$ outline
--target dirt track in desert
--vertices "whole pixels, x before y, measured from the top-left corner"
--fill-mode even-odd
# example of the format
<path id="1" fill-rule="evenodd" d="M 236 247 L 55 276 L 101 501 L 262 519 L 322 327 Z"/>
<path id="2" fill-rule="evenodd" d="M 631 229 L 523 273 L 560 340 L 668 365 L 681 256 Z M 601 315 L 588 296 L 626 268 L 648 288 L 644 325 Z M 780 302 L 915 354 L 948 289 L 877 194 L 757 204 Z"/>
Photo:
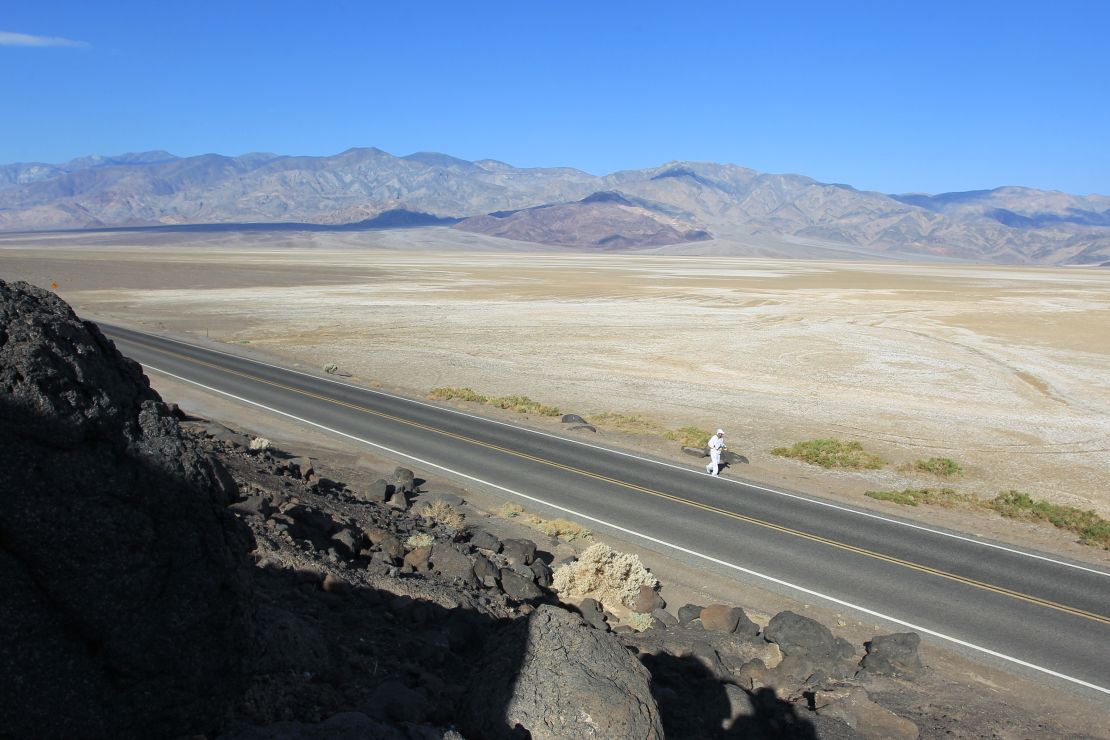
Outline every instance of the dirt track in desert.
<path id="1" fill-rule="evenodd" d="M 241 246 L 84 246 L 9 236 L 0 241 L 0 277 L 58 286 L 58 292 L 87 317 L 212 340 L 315 368 L 334 362 L 360 380 L 421 395 L 438 386 L 467 386 L 491 394 L 522 394 L 587 416 L 604 411 L 640 414 L 668 428 L 724 426 L 733 448 L 752 459 L 738 474 L 807 490 L 860 495 L 868 489 L 951 485 L 987 498 L 1012 487 L 1052 501 L 1110 512 L 1110 270 L 828 262 L 665 256 L 450 252 Z M 881 471 L 834 474 L 768 455 L 774 447 L 821 436 L 857 440 L 891 462 Z M 967 469 L 962 479 L 950 484 L 903 468 L 914 460 L 933 456 L 954 458 Z"/>

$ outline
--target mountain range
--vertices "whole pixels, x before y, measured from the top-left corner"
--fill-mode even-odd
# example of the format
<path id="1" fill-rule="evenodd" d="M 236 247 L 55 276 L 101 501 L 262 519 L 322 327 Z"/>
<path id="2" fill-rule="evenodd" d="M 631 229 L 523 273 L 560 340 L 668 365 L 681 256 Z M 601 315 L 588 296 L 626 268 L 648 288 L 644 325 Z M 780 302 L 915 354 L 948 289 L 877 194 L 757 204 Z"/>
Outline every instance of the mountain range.
<path id="1" fill-rule="evenodd" d="M 25 163 L 0 166 L 0 232 L 219 224 L 300 224 L 317 229 L 399 228 L 439 225 L 516 241 L 597 250 L 647 249 L 685 253 L 871 256 L 967 260 L 1013 264 L 1110 264 L 1110 196 L 1078 195 L 1020 187 L 940 194 L 887 194 L 820 182 L 800 175 L 763 173 L 730 164 L 679 162 L 597 176 L 572 168 L 519 168 L 494 160 L 467 161 L 444 154 L 423 152 L 399 157 L 374 148 L 355 148 L 330 157 L 288 156 L 266 153 L 177 157 L 165 151 L 84 157 L 62 164 Z"/>

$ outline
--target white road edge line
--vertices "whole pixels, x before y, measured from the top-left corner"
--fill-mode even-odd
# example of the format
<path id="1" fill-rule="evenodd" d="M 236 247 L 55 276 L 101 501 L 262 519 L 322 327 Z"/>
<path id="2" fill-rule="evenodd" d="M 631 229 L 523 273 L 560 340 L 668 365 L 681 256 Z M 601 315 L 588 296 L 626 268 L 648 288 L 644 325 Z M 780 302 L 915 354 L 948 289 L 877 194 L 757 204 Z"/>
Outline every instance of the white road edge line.
<path id="1" fill-rule="evenodd" d="M 1110 695 L 1110 689 L 932 630 L 762 573 L 591 516 L 499 485 L 326 426 L 174 374 L 149 365 L 143 365 L 148 369 L 175 379 L 262 409 L 413 461 L 427 467 L 438 469 L 460 477 L 595 523 L 643 540 L 650 542 L 810 595 L 953 643 L 1096 691 Z"/>
<path id="2" fill-rule="evenodd" d="M 371 388 L 366 388 L 330 378 L 326 378 L 302 371 L 215 349 L 191 344 L 177 339 L 156 335 L 150 335 L 166 341 L 219 354 L 277 370 L 293 373 L 315 380 L 332 383 L 351 390 L 381 396 L 402 402 L 410 403 L 497 425 L 610 453 L 639 461 L 661 466 L 700 476 L 698 471 L 668 462 L 643 457 L 623 451 L 468 413 L 450 408 L 400 396 Z M 1110 578 L 1110 572 L 1017 549 L 876 514 L 748 482 L 724 478 L 720 478 L 723 482 L 755 489 L 820 506 L 982 546 L 1083 571 Z M 140 334 L 144 333 L 133 330 L 128 330 Z"/>

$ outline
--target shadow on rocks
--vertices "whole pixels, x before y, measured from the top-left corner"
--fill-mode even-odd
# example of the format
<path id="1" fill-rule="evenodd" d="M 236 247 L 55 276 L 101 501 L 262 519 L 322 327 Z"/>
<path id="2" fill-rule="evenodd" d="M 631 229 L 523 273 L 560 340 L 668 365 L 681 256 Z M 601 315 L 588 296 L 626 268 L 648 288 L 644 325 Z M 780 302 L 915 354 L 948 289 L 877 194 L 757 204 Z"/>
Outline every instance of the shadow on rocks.
<path id="1" fill-rule="evenodd" d="M 701 659 L 692 655 L 677 656 L 664 652 L 640 656 L 651 675 L 651 691 L 657 703 L 666 735 L 670 739 L 746 738 L 761 739 L 786 738 L 801 740 L 816 740 L 817 736 L 814 726 L 809 720 L 799 715 L 794 705 L 778 698 L 770 687 L 748 691 L 727 680 L 723 680 L 708 669 Z"/>

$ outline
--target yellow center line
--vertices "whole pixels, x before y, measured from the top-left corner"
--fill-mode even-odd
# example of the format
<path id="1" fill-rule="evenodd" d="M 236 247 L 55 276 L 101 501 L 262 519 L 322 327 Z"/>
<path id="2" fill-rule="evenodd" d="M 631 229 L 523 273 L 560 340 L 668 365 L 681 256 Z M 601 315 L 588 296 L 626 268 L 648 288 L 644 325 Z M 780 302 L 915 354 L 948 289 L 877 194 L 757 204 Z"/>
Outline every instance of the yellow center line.
<path id="1" fill-rule="evenodd" d="M 417 428 L 471 444 L 583 476 L 740 521 L 812 541 L 885 562 L 904 567 L 1045 607 L 1061 611 L 1110 625 L 1110 618 L 1094 613 L 962 576 L 938 569 L 755 518 L 664 492 L 630 483 L 427 425 L 313 392 L 272 381 L 156 346 L 143 343 L 147 348 L 218 371 L 353 410 Z"/>

